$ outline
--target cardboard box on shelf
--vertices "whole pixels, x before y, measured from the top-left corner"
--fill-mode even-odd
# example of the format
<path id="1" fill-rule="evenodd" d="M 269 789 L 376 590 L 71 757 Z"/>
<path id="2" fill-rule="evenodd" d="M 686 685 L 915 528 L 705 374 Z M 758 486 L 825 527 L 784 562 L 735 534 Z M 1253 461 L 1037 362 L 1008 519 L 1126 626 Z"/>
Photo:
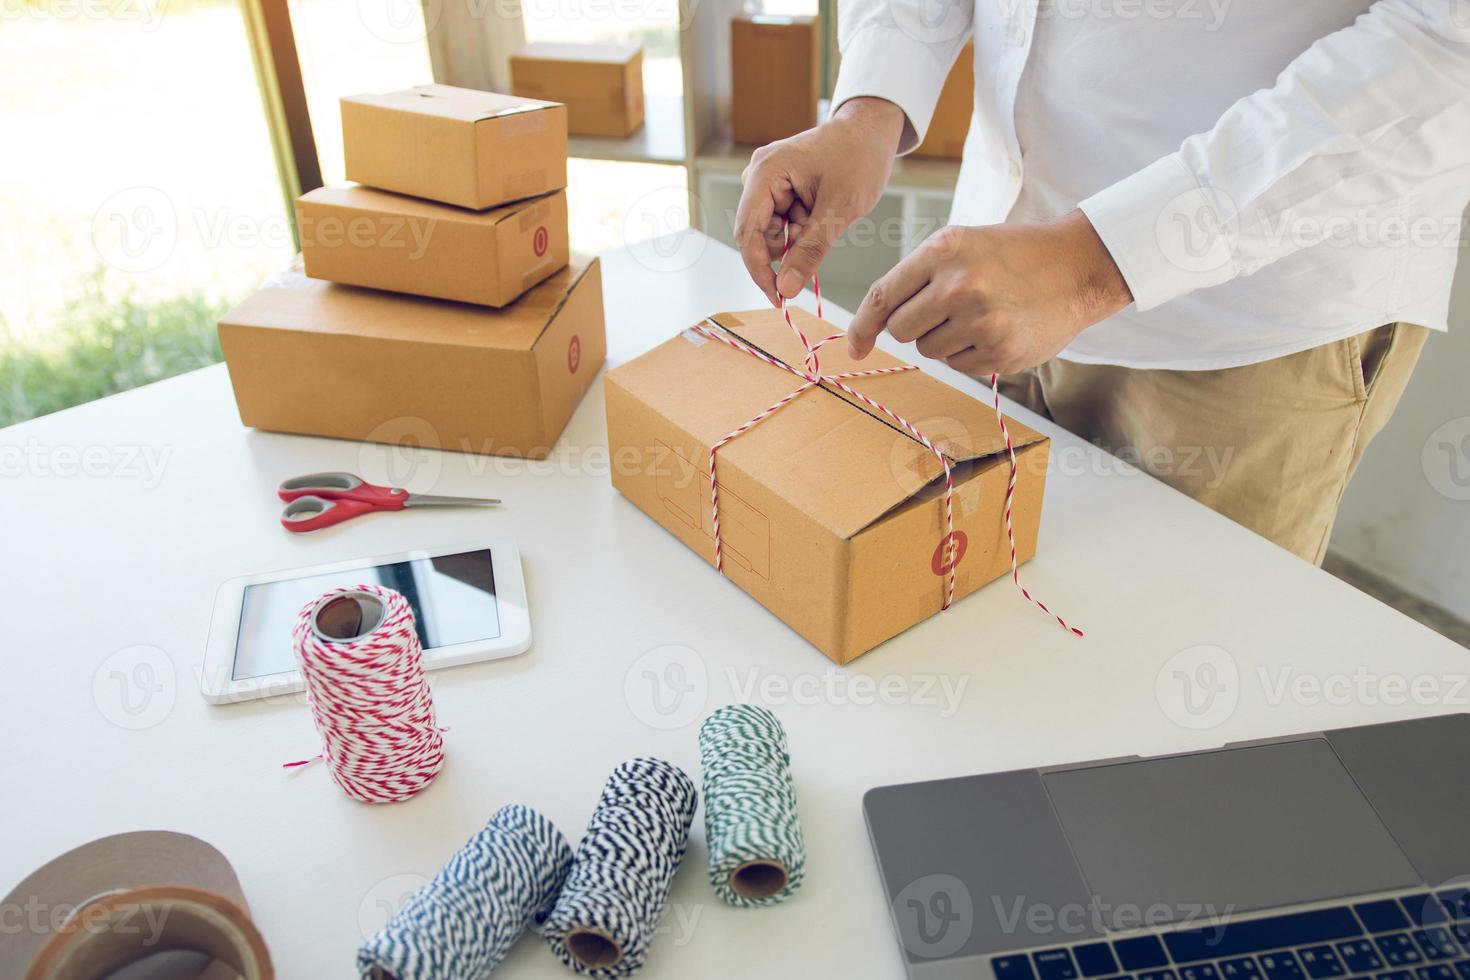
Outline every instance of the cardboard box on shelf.
<path id="1" fill-rule="evenodd" d="M 295 269 L 253 294 L 221 319 L 218 330 L 242 421 L 247 427 L 390 444 L 410 440 L 422 446 L 465 452 L 545 458 L 599 369 L 606 352 L 599 262 L 574 256 L 572 263 L 504 309 L 398 295 L 309 279 Z"/>
<path id="2" fill-rule="evenodd" d="M 973 112 L 974 82 L 974 62 L 973 43 L 967 43 L 961 51 L 945 82 L 924 140 L 911 154 L 915 156 L 961 159 Z"/>
<path id="3" fill-rule="evenodd" d="M 352 182 L 479 210 L 566 187 L 567 138 L 566 107 L 556 103 L 436 84 L 391 93 L 348 96 L 341 100 L 346 177 Z"/>
<path id="4" fill-rule="evenodd" d="M 576 135 L 627 137 L 638 131 L 644 123 L 643 54 L 639 45 L 554 43 L 536 42 L 525 46 L 509 58 L 513 92 L 517 95 L 563 103 L 567 108 L 569 133 Z"/>
<path id="5" fill-rule="evenodd" d="M 353 185 L 317 189 L 300 197 L 295 206 L 306 275 L 347 284 L 502 307 L 567 264 L 569 257 L 566 191 L 560 191 L 480 212 Z"/>
<path id="6" fill-rule="evenodd" d="M 732 140 L 737 143 L 763 144 L 797 134 L 816 125 L 820 92 L 820 32 L 817 17 L 801 16 L 742 15 L 731 20 L 731 114 Z"/>
<path id="7" fill-rule="evenodd" d="M 827 383 L 804 393 L 718 450 L 717 460 L 721 536 L 726 576 L 838 664 L 849 661 L 941 610 L 953 569 L 956 599 L 1009 572 L 1003 509 L 1009 472 L 1003 439 L 991 408 L 919 370 L 851 380 L 851 387 L 883 403 L 919 428 L 954 463 L 953 536 L 946 533 L 943 467 L 933 454 L 899 426 Z M 608 373 L 604 384 L 613 484 L 622 494 L 713 565 L 715 551 L 708 463 L 710 447 L 802 383 L 790 373 L 691 329 Z M 1049 445 L 1044 435 L 1008 418 L 1019 467 L 1013 521 L 1021 561 L 1035 553 Z M 776 310 L 720 314 L 708 320 L 749 346 L 790 365 L 802 365 L 803 350 Z M 880 350 L 858 363 L 830 344 L 820 352 L 825 374 L 902 365 Z M 834 332 L 805 311 L 792 313 L 809 338 Z"/>

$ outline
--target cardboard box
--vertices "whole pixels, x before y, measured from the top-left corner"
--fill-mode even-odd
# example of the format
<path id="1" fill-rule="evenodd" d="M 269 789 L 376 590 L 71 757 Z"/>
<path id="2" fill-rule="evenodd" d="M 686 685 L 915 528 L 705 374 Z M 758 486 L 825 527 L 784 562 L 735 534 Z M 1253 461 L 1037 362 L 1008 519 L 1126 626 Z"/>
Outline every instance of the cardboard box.
<path id="1" fill-rule="evenodd" d="M 789 17 L 744 14 L 731 20 L 731 50 L 732 66 L 731 115 L 732 139 L 737 143 L 764 144 L 793 135 L 816 126 L 820 93 L 820 33 L 817 18 L 807 16 Z"/>
<path id="2" fill-rule="evenodd" d="M 555 103 L 436 84 L 386 94 L 343 97 L 341 104 L 346 176 L 349 181 L 472 209 L 484 209 L 566 187 L 567 132 L 565 107 Z"/>
<path id="3" fill-rule="evenodd" d="M 627 137 L 638 131 L 644 122 L 643 57 L 639 45 L 540 43 L 528 44 L 510 58 L 513 91 L 516 95 L 564 103 L 567 107 L 569 132 L 576 135 Z"/>
<path id="4" fill-rule="evenodd" d="M 974 60 L 973 43 L 967 43 L 960 53 L 945 82 L 924 140 L 911 154 L 916 156 L 960 159 L 962 155 L 973 112 L 974 82 Z"/>
<path id="5" fill-rule="evenodd" d="M 898 426 L 830 385 L 808 391 L 720 449 L 717 459 L 724 568 L 729 578 L 837 663 L 845 663 L 942 609 L 950 567 L 955 570 L 957 599 L 1010 571 L 1003 510 L 1009 472 L 1003 440 L 990 407 L 917 370 L 851 381 L 853 388 L 883 403 L 921 429 L 954 463 L 954 537 L 945 535 L 943 468 L 934 455 Z M 708 457 L 710 446 L 800 385 L 790 373 L 690 330 L 608 373 L 604 385 L 614 486 L 704 559 L 714 561 Z M 1049 444 L 1046 437 L 1008 418 L 1020 465 L 1013 517 L 1021 561 L 1035 552 Z M 789 364 L 802 364 L 802 349 L 776 310 L 720 314 L 710 319 L 747 344 Z M 856 363 L 834 344 L 821 350 L 822 370 L 830 374 L 902 364 L 880 350 Z M 792 313 L 808 336 L 824 336 L 834 331 L 803 310 Z"/>
<path id="6" fill-rule="evenodd" d="M 605 341 L 599 261 L 574 257 L 571 264 L 503 310 L 367 290 L 309 279 L 296 271 L 261 289 L 223 317 L 218 329 L 243 424 L 263 429 L 374 442 L 400 443 L 408 439 L 432 448 L 544 459 L 604 361 Z"/>
<path id="7" fill-rule="evenodd" d="M 353 185 L 313 190 L 297 199 L 296 212 L 306 275 L 336 282 L 492 306 L 504 306 L 569 262 L 566 193 L 562 191 L 484 211 L 473 211 Z"/>

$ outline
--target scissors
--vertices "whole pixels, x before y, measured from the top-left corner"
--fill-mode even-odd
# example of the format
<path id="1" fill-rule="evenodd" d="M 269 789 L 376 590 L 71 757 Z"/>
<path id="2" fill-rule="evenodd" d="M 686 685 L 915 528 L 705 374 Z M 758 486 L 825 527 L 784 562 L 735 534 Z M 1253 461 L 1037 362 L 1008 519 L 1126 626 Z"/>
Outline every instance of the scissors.
<path id="1" fill-rule="evenodd" d="M 377 486 L 367 483 L 356 475 L 344 472 L 326 472 L 300 476 L 281 482 L 277 495 L 288 504 L 281 513 L 281 524 L 289 531 L 299 533 L 314 531 L 374 511 L 398 511 L 410 506 L 492 506 L 501 503 L 499 499 L 440 496 L 410 493 L 402 488 Z"/>

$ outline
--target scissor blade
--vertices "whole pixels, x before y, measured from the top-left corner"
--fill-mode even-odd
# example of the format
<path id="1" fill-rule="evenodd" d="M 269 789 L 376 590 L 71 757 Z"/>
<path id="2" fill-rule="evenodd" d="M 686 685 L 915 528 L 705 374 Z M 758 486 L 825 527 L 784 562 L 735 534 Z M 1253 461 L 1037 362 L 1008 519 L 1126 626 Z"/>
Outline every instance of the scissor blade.
<path id="1" fill-rule="evenodd" d="M 499 499 L 410 494 L 404 506 L 493 506 L 502 503 Z"/>

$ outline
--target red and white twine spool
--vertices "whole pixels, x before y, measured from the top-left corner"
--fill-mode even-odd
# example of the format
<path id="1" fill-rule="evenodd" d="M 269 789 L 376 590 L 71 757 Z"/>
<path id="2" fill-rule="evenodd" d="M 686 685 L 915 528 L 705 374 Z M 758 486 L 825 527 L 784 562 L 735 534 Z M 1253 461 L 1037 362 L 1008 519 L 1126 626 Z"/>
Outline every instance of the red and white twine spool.
<path id="1" fill-rule="evenodd" d="M 814 387 L 830 384 L 893 420 L 936 457 L 943 469 L 945 485 L 944 507 L 945 541 L 953 540 L 954 525 L 953 506 L 954 481 L 951 461 L 920 429 L 882 403 L 854 389 L 846 381 L 918 369 L 914 364 L 836 374 L 822 374 L 817 351 L 829 342 L 845 337 L 845 333 L 832 334 L 813 344 L 792 319 L 786 300 L 778 295 L 778 301 L 786 323 L 805 350 L 804 371 L 746 345 L 709 320 L 692 328 L 697 332 L 791 374 L 803 381 L 797 388 L 740 425 L 712 445 L 708 458 L 716 570 L 725 575 L 720 521 L 719 488 L 716 471 L 717 452 L 729 442 L 752 429 Z M 1004 524 L 1009 545 L 1012 578 L 1021 595 L 1075 636 L 1084 636 L 1083 632 L 1052 611 L 1023 585 L 1019 575 L 1017 546 L 1012 521 L 1013 500 L 1018 478 L 1018 466 L 1011 437 L 1001 409 L 997 374 L 990 377 L 997 423 L 1003 436 L 1009 464 L 1009 475 L 1004 508 Z M 947 571 L 941 611 L 949 609 L 955 597 L 955 562 L 951 562 Z M 822 314 L 820 284 L 815 274 L 812 280 L 818 319 Z M 783 259 L 790 247 L 788 221 L 782 253 Z"/>
<path id="2" fill-rule="evenodd" d="M 307 605 L 299 615 L 293 633 L 296 658 L 305 680 L 307 698 L 322 744 L 321 758 L 327 765 L 333 779 L 351 798 L 368 803 L 398 802 L 419 793 L 439 772 L 444 762 L 442 733 L 437 723 L 412 610 L 407 600 L 394 590 L 371 585 L 358 585 L 332 590 Z"/>

